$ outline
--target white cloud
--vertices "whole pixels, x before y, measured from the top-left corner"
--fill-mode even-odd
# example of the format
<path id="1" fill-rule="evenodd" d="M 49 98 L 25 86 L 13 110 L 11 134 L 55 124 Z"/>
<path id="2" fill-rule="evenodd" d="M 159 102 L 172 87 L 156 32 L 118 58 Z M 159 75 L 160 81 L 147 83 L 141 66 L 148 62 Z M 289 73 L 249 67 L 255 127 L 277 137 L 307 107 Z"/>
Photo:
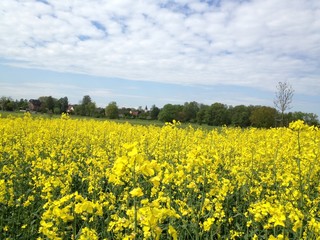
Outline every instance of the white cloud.
<path id="1" fill-rule="evenodd" d="M 87 73 L 93 75 L 139 80 L 187 84 L 204 84 L 213 85 L 219 83 L 257 87 L 272 90 L 277 82 L 287 80 L 298 87 L 297 92 L 320 94 L 319 84 L 320 28 L 320 2 L 316 0 L 305 1 L 301 0 L 257 0 L 240 2 L 234 1 L 221 1 L 219 6 L 200 1 L 178 1 L 174 4 L 166 1 L 153 2 L 143 1 L 104 1 L 100 0 L 84 1 L 47 1 L 48 3 L 30 0 L 26 1 L 2 0 L 0 4 L 0 56 L 12 61 L 23 60 L 16 65 L 61 71 Z"/>

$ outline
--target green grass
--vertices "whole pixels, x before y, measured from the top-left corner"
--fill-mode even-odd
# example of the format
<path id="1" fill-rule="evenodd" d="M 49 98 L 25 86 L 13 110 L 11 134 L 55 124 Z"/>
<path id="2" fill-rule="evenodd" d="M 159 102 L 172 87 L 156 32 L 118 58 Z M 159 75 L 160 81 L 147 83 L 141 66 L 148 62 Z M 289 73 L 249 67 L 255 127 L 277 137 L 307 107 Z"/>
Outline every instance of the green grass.
<path id="1" fill-rule="evenodd" d="M 19 117 L 23 117 L 25 113 L 26 112 L 14 111 L 0 111 L 1 118 L 5 118 L 12 117 L 14 118 Z M 46 118 L 60 118 L 60 115 L 51 114 L 41 113 L 32 113 L 31 116 L 35 118 L 39 117 Z"/>
<path id="2" fill-rule="evenodd" d="M 24 116 L 24 112 L 18 112 L 4 111 L 0 111 L 1 118 L 14 117 L 22 117 Z"/>

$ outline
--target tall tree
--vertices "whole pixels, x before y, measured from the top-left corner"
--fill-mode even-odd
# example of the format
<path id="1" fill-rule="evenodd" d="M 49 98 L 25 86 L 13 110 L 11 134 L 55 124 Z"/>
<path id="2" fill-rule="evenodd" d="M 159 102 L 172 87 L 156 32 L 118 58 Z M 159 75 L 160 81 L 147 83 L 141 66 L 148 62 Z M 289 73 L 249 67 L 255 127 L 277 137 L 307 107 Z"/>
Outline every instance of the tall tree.
<path id="1" fill-rule="evenodd" d="M 92 116 L 90 117 L 94 116 L 96 109 L 96 103 L 94 102 L 90 102 L 92 103 L 88 103 L 85 107 L 85 111 L 87 116 Z"/>
<path id="2" fill-rule="evenodd" d="M 53 113 L 54 111 L 54 110 L 56 99 L 55 100 L 52 96 L 48 96 L 50 97 L 47 97 L 47 107 L 49 112 Z"/>
<path id="3" fill-rule="evenodd" d="M 160 110 L 157 106 L 156 108 L 156 105 L 152 105 L 152 107 L 150 109 L 150 117 L 152 120 L 156 120 L 158 117 Z"/>
<path id="4" fill-rule="evenodd" d="M 96 103 L 92 101 L 90 96 L 89 95 L 85 95 L 83 98 L 79 107 L 77 107 L 77 111 L 75 111 L 80 113 L 80 115 L 90 116 L 93 116 L 95 112 L 96 108 Z"/>
<path id="5" fill-rule="evenodd" d="M 114 119 L 118 118 L 119 114 L 119 110 L 116 102 L 110 102 L 106 107 L 105 109 L 105 113 L 106 117 L 110 119 Z"/>
<path id="6" fill-rule="evenodd" d="M 289 109 L 291 108 L 292 99 L 293 97 L 294 91 L 291 85 L 287 82 L 279 82 L 277 87 L 277 91 L 275 94 L 274 104 L 277 110 L 278 109 L 280 111 L 281 115 L 281 124 L 283 127 L 284 123 L 284 112 Z"/>
<path id="7" fill-rule="evenodd" d="M 65 97 L 59 99 L 58 102 L 58 107 L 60 108 L 60 112 L 62 112 L 66 113 L 68 108 L 69 103 L 68 99 L 69 98 L 65 96 Z"/>
<path id="8" fill-rule="evenodd" d="M 87 95 L 83 96 L 83 98 L 81 104 L 85 106 L 86 105 L 92 102 L 91 97 L 88 95 Z"/>

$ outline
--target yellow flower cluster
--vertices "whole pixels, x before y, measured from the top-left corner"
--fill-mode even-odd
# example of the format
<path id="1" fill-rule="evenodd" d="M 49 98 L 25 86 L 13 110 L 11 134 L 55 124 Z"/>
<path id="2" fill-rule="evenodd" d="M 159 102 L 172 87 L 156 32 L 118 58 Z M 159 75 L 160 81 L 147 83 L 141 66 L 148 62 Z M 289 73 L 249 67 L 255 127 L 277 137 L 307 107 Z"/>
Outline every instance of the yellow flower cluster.
<path id="1" fill-rule="evenodd" d="M 58 119 L 32 118 L 29 114 L 22 118 L 0 118 L 0 235 L 0 239 L 217 239 L 320 239 L 320 130 L 316 127 L 309 127 L 301 121 L 290 124 L 289 128 L 261 129 L 220 128 L 210 131 L 190 127 L 184 128 L 177 122 L 158 127 L 154 126 L 136 126 L 105 121 L 71 119 L 65 115 Z"/>

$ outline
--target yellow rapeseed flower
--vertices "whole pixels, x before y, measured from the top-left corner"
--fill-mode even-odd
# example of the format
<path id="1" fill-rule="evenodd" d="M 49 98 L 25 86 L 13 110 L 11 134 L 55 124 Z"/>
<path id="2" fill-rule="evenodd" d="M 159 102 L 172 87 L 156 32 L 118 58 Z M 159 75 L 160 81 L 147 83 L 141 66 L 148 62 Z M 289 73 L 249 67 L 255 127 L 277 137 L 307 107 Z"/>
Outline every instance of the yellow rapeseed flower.
<path id="1" fill-rule="evenodd" d="M 144 194 L 141 188 L 139 187 L 135 188 L 134 189 L 130 191 L 130 195 L 133 197 L 140 197 L 144 195 Z"/>
<path id="2" fill-rule="evenodd" d="M 177 240 L 178 239 L 178 235 L 176 229 L 171 225 L 169 225 L 168 232 L 173 239 L 173 240 Z"/>

